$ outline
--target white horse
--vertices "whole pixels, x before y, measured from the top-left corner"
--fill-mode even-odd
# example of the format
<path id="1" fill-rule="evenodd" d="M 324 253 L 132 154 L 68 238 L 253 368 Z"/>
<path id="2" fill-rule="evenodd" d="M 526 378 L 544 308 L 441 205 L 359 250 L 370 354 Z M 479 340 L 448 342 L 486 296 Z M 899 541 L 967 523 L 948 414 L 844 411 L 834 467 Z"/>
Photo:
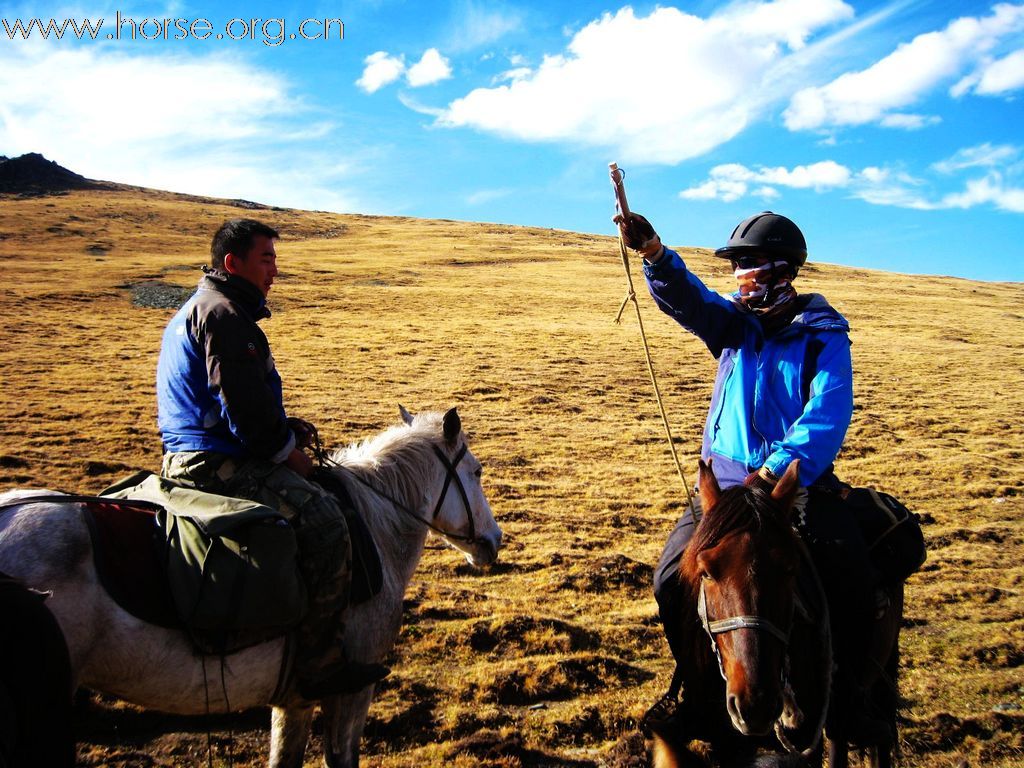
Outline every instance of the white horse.
<path id="1" fill-rule="evenodd" d="M 0 569 L 54 595 L 46 602 L 57 618 L 67 640 L 75 682 L 151 709 L 180 714 L 233 711 L 273 705 L 270 759 L 271 768 L 301 768 L 314 707 L 291 692 L 274 698 L 285 650 L 284 639 L 277 639 L 228 655 L 222 667 L 218 659 L 198 657 L 183 632 L 148 624 L 122 610 L 101 587 L 94 565 L 89 533 L 78 504 L 30 501 L 39 490 L 0 493 Z M 419 561 L 430 526 L 473 565 L 488 565 L 496 560 L 502 536 L 480 484 L 481 465 L 468 449 L 457 412 L 427 413 L 414 417 L 402 408 L 403 423 L 371 439 L 334 453 L 335 471 L 361 511 L 380 553 L 384 575 L 383 588 L 375 597 L 346 611 L 347 649 L 353 661 L 382 662 L 393 646 L 400 628 L 404 592 Z M 331 768 L 355 768 L 359 759 L 359 744 L 373 692 L 372 686 L 357 694 L 332 697 L 320 702 L 324 717 L 325 764 Z"/>

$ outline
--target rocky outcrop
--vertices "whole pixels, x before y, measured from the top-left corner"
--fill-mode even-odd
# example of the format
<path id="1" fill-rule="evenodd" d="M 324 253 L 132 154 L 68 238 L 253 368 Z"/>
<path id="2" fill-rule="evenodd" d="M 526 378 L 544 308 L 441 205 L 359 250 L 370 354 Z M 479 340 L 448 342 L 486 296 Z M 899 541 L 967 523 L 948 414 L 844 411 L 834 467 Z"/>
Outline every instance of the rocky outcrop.
<path id="1" fill-rule="evenodd" d="M 78 189 L 97 188 L 99 184 L 67 169 L 55 162 L 48 160 L 39 153 L 28 153 L 14 158 L 0 157 L 0 193 L 33 194 L 43 194 Z"/>

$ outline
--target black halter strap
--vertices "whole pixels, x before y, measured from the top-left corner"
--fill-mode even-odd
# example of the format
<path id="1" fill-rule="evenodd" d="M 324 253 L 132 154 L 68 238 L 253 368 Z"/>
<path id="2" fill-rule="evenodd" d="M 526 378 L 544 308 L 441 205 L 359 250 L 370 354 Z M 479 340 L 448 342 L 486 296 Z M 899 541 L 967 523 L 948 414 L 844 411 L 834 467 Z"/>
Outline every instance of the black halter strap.
<path id="1" fill-rule="evenodd" d="M 457 466 L 467 453 L 468 447 L 464 442 L 452 461 L 436 445 L 431 446 L 446 470 L 446 477 L 431 519 L 435 521 L 441 510 L 449 488 L 453 480 L 461 498 L 467 515 L 469 530 L 469 540 L 476 540 L 475 527 L 471 505 L 462 482 L 457 473 Z"/>

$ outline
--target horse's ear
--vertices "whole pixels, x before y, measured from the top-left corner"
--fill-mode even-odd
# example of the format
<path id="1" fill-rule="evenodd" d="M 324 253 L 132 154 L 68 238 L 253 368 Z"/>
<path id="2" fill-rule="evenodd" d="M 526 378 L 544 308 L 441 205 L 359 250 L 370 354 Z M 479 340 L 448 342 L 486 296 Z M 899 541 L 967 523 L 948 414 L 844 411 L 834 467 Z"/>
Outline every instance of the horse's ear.
<path id="1" fill-rule="evenodd" d="M 405 424 L 411 426 L 413 422 L 414 418 L 412 414 L 408 411 L 399 403 L 399 409 L 400 415 L 402 419 Z"/>
<path id="2" fill-rule="evenodd" d="M 699 492 L 702 508 L 705 513 L 712 509 L 718 502 L 721 495 L 721 488 L 711 468 L 711 464 L 700 459 L 699 462 L 699 474 L 698 478 Z"/>
<path id="3" fill-rule="evenodd" d="M 455 407 L 444 413 L 443 422 L 443 431 L 444 437 L 447 443 L 453 446 L 462 430 L 461 420 Z"/>
<path id="4" fill-rule="evenodd" d="M 788 511 L 792 506 L 797 493 L 800 487 L 799 470 L 800 460 L 796 459 L 791 462 L 785 472 L 772 491 L 771 496 L 783 509 Z"/>

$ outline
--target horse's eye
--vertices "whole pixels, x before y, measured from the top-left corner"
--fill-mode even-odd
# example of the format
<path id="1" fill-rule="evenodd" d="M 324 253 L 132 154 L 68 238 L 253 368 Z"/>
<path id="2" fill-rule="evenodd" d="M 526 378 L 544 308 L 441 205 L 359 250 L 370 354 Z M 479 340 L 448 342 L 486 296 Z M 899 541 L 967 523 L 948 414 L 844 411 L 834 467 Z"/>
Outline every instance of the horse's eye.
<path id="1" fill-rule="evenodd" d="M 480 467 L 475 470 L 474 474 L 478 479 L 482 477 L 482 467 Z"/>
<path id="2" fill-rule="evenodd" d="M 697 558 L 696 564 L 699 570 L 701 578 L 712 582 L 714 581 L 712 563 L 712 558 L 706 556 L 706 553 L 701 553 Z"/>

